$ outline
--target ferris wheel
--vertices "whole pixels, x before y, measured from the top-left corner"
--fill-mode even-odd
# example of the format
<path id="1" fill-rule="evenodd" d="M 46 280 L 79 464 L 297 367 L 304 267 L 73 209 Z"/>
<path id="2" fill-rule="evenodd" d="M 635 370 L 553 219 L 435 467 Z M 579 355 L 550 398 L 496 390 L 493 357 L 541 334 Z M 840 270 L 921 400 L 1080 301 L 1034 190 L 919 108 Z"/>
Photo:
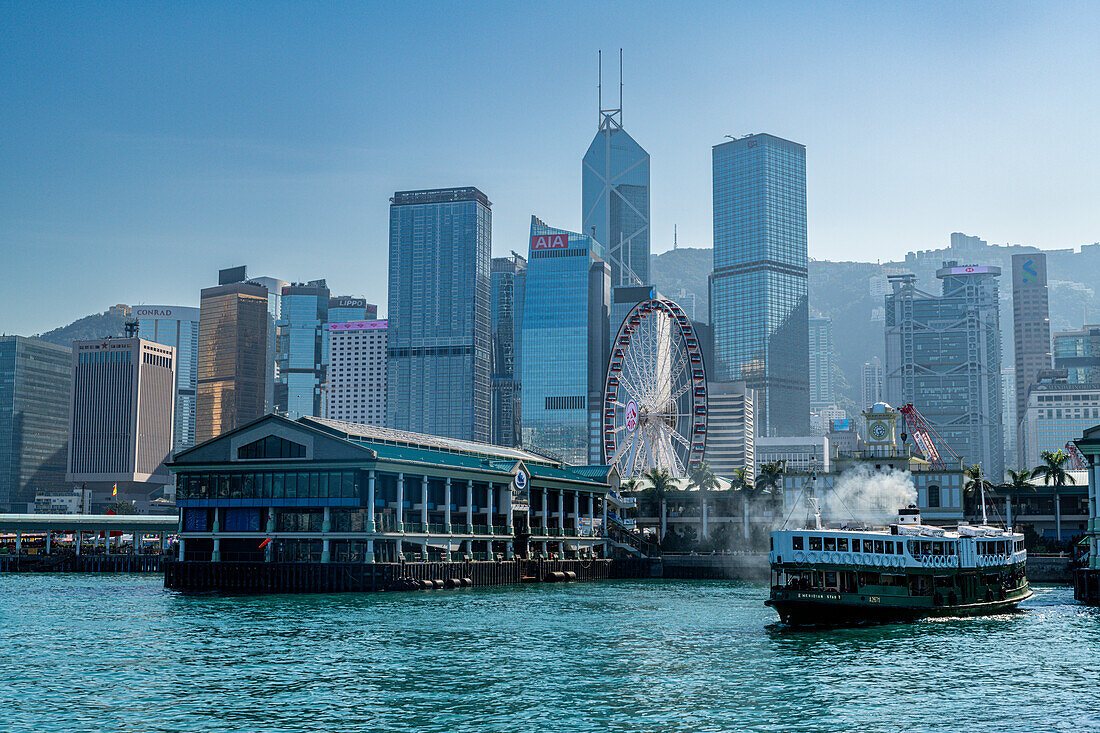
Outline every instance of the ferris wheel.
<path id="1" fill-rule="evenodd" d="M 679 478 L 702 462 L 705 447 L 707 426 L 707 398 L 706 375 L 699 340 L 690 320 L 673 301 L 652 299 L 638 303 L 625 318 L 612 346 L 604 392 L 603 426 L 605 463 L 617 465 L 621 478 L 639 477 L 651 468 L 663 468 Z"/>

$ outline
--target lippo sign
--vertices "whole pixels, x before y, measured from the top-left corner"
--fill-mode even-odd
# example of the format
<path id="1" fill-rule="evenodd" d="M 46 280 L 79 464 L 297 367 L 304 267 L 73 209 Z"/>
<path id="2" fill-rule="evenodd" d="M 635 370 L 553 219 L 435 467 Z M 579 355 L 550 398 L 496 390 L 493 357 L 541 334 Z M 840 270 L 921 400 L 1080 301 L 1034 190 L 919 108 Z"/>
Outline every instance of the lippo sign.
<path id="1" fill-rule="evenodd" d="M 531 251 L 539 250 L 564 249 L 568 249 L 568 236 L 565 234 L 550 234 L 546 235 L 532 235 L 530 241 L 530 247 Z"/>

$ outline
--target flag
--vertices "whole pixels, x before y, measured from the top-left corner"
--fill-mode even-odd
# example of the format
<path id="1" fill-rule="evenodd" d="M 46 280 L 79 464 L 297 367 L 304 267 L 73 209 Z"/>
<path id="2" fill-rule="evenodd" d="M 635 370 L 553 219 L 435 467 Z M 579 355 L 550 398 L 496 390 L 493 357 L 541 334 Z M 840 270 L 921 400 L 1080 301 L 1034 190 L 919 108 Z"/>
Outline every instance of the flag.
<path id="1" fill-rule="evenodd" d="M 112 497 L 116 497 L 117 495 L 117 484 L 116 482 L 113 486 Z"/>
<path id="2" fill-rule="evenodd" d="M 259 544 L 259 549 L 262 549 L 272 542 L 272 538 L 267 538 Z"/>

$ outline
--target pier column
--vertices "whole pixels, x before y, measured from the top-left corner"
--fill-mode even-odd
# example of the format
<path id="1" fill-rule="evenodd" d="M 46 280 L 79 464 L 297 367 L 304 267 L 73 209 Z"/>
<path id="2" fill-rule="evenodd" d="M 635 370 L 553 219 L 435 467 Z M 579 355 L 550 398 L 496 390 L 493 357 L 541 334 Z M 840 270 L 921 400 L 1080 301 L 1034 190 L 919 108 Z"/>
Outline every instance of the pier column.
<path id="1" fill-rule="evenodd" d="M 182 562 L 185 558 L 185 541 L 183 537 L 179 537 L 177 545 L 178 545 L 178 560 Z"/>
<path id="2" fill-rule="evenodd" d="M 705 539 L 709 537 L 708 532 L 709 527 L 708 520 L 708 504 L 705 497 L 701 501 L 701 538 Z"/>
<path id="3" fill-rule="evenodd" d="M 423 532 L 428 532 L 429 518 L 428 508 L 429 486 L 428 476 L 424 475 L 421 482 L 421 521 Z"/>
<path id="4" fill-rule="evenodd" d="M 421 550 L 422 560 L 426 562 L 429 558 L 429 546 L 427 536 L 421 542 Z"/>
<path id="5" fill-rule="evenodd" d="M 166 547 L 166 536 L 164 532 L 160 532 L 158 535 L 158 542 L 161 556 L 165 555 Z"/>
<path id="6" fill-rule="evenodd" d="M 1012 508 L 1011 499 L 1010 495 L 1005 497 L 1006 513 L 1006 526 L 1009 531 L 1011 531 L 1012 525 Z"/>
<path id="7" fill-rule="evenodd" d="M 80 529 L 74 532 L 75 546 L 75 552 L 77 556 L 81 556 L 82 544 L 82 537 L 83 533 Z"/>
<path id="8" fill-rule="evenodd" d="M 473 497 L 473 479 L 467 481 L 466 504 L 466 518 L 467 532 L 472 532 L 473 520 L 473 507 L 472 503 Z M 472 552 L 470 544 L 467 544 L 467 553 Z"/>
<path id="9" fill-rule="evenodd" d="M 509 485 L 503 487 L 502 493 L 503 493 L 502 509 L 505 515 L 506 521 L 505 525 L 508 536 L 505 546 L 505 557 L 512 560 L 514 553 L 514 527 L 512 503 L 512 487 Z"/>
<path id="10" fill-rule="evenodd" d="M 602 504 L 601 502 L 602 510 L 601 536 L 608 537 L 608 501 L 606 495 L 602 499 Z"/>
<path id="11" fill-rule="evenodd" d="M 558 494 L 558 518 L 557 525 L 560 530 L 564 530 L 565 524 L 564 501 L 564 490 L 559 489 Z"/>
<path id="12" fill-rule="evenodd" d="M 322 544 L 321 563 L 329 563 L 331 558 L 331 541 L 327 535 L 331 530 L 331 508 L 327 506 L 323 508 L 322 534 L 326 535 L 322 540 Z"/>
<path id="13" fill-rule="evenodd" d="M 210 530 L 214 533 L 220 532 L 220 522 L 222 509 L 215 507 L 214 510 L 214 516 L 212 530 Z"/>
<path id="14" fill-rule="evenodd" d="M 394 542 L 394 553 L 395 551 L 394 561 L 397 562 L 401 560 L 403 555 L 403 541 L 400 539 L 396 539 Z"/>
<path id="15" fill-rule="evenodd" d="M 395 532 L 404 532 L 403 521 L 404 485 L 404 474 L 399 472 L 397 482 L 396 521 Z M 397 546 L 400 552 L 401 543 L 399 541 Z"/>
<path id="16" fill-rule="evenodd" d="M 375 559 L 374 540 L 369 538 L 366 542 L 366 550 L 364 560 L 365 563 L 374 563 Z"/>
<path id="17" fill-rule="evenodd" d="M 140 533 L 136 531 L 132 535 L 132 554 L 136 556 L 140 554 Z"/>
<path id="18" fill-rule="evenodd" d="M 367 498 L 369 510 L 368 519 L 366 529 L 367 532 L 375 532 L 376 528 L 375 517 L 375 505 L 376 475 L 375 470 L 368 471 L 367 492 Z"/>
<path id="19" fill-rule="evenodd" d="M 15 543 L 16 555 L 21 554 L 22 544 L 22 533 L 18 531 L 16 533 Z"/>
<path id="20" fill-rule="evenodd" d="M 52 533 L 48 528 L 45 533 L 45 553 L 47 556 L 51 554 L 52 546 Z"/>
<path id="21" fill-rule="evenodd" d="M 269 534 L 276 532 L 276 511 L 274 507 L 270 507 L 267 509 L 266 532 Z"/>
<path id="22" fill-rule="evenodd" d="M 573 505 L 574 527 L 574 532 L 576 536 L 580 536 L 581 532 L 580 519 L 581 521 L 581 511 L 580 492 L 576 490 L 573 494 Z"/>
<path id="23" fill-rule="evenodd" d="M 487 519 L 487 534 L 493 534 L 493 522 L 494 484 L 489 481 L 486 492 L 487 500 L 487 505 L 486 509 Z"/>
<path id="24" fill-rule="evenodd" d="M 544 488 L 542 492 L 541 512 L 542 516 L 542 527 L 546 530 L 549 526 L 548 503 L 548 491 Z"/>
<path id="25" fill-rule="evenodd" d="M 451 503 L 452 499 L 451 490 L 452 485 L 451 478 L 448 477 L 445 482 L 445 511 L 444 520 L 445 530 L 449 535 L 452 531 L 451 518 Z"/>
<path id="26" fill-rule="evenodd" d="M 220 562 L 220 538 L 214 538 L 213 543 L 213 549 L 211 557 L 212 562 Z"/>
<path id="27" fill-rule="evenodd" d="M 327 533 L 331 531 L 331 508 L 326 505 L 323 509 L 322 533 Z"/>

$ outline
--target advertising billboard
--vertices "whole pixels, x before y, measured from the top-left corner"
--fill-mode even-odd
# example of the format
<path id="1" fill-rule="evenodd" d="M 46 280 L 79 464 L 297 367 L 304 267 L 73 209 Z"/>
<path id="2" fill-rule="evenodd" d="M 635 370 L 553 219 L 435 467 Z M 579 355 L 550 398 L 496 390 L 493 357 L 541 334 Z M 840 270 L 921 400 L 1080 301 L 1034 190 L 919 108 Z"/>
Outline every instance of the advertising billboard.
<path id="1" fill-rule="evenodd" d="M 568 234 L 557 234 L 531 235 L 530 246 L 531 251 L 558 249 L 568 249 Z"/>

